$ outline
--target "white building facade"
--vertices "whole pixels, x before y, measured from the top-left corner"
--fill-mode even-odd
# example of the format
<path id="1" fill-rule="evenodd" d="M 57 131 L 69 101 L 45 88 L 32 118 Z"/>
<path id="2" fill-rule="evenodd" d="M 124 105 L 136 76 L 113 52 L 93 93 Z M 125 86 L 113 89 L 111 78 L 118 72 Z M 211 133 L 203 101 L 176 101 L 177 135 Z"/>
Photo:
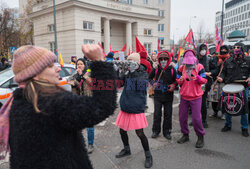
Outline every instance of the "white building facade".
<path id="1" fill-rule="evenodd" d="M 170 12 L 171 0 L 90 0 L 55 0 L 56 4 L 56 18 L 58 49 L 58 53 L 61 53 L 65 62 L 69 62 L 71 54 L 80 57 L 83 55 L 81 51 L 81 45 L 89 43 L 92 44 L 96 44 L 100 43 L 104 48 L 105 53 L 109 53 L 111 45 L 113 51 L 120 51 L 126 43 L 127 47 L 125 54 L 128 53 L 129 47 L 132 51 L 136 51 L 135 36 L 139 37 L 138 38 L 145 47 L 150 55 L 152 51 L 157 49 L 158 39 L 160 39 L 161 47 L 165 49 L 170 49 Z M 54 28 L 53 5 L 53 0 L 40 0 L 37 4 L 33 6 L 33 10 L 30 16 L 32 18 L 34 29 L 34 44 L 54 51 Z M 28 0 L 19 0 L 23 2 Z M 25 5 L 25 2 L 20 3 Z"/>
<path id="2" fill-rule="evenodd" d="M 241 31 L 246 35 L 246 39 L 249 40 L 250 40 L 250 0 L 231 0 L 225 4 L 224 20 L 223 27 L 223 32 L 224 38 L 230 34 L 233 31 L 237 29 Z M 220 30 L 221 26 L 221 13 L 220 11 L 216 13 L 216 26 L 218 26 Z"/>

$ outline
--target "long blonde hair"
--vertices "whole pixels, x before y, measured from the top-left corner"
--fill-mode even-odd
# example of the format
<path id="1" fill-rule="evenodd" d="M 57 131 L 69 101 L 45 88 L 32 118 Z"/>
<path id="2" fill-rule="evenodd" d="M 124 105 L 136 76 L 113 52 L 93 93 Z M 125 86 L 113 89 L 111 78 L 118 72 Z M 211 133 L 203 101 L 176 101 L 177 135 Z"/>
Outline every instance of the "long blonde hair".
<path id="1" fill-rule="evenodd" d="M 34 108 L 37 113 L 41 113 L 41 111 L 38 107 L 38 99 L 39 95 L 46 96 L 52 95 L 52 94 L 60 92 L 64 90 L 64 89 L 54 84 L 49 83 L 44 81 L 40 81 L 32 79 L 31 79 L 27 81 L 25 87 L 23 91 L 23 93 L 25 97 L 28 101 L 28 102 L 32 103 Z"/>

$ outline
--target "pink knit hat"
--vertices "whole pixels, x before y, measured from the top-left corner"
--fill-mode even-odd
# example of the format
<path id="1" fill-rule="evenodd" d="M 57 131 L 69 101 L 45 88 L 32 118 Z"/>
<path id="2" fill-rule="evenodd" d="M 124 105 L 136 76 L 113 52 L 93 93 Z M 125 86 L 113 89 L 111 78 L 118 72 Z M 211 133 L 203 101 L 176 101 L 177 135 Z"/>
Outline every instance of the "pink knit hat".
<path id="1" fill-rule="evenodd" d="M 140 54 L 136 53 L 133 53 L 129 55 L 127 59 L 128 60 L 135 60 L 133 61 L 137 62 L 138 65 L 140 65 Z"/>
<path id="2" fill-rule="evenodd" d="M 12 68 L 15 75 L 14 80 L 18 83 L 24 82 L 29 79 L 40 73 L 48 66 L 53 63 L 57 60 L 57 56 L 55 54 L 48 50 L 44 48 L 28 45 L 27 46 L 23 46 L 17 49 L 18 50 L 14 53 L 14 57 Z"/>
<path id="3" fill-rule="evenodd" d="M 192 50 L 186 50 L 183 55 L 183 60 L 182 64 L 198 64 L 198 60 L 195 55 L 195 52 Z"/>

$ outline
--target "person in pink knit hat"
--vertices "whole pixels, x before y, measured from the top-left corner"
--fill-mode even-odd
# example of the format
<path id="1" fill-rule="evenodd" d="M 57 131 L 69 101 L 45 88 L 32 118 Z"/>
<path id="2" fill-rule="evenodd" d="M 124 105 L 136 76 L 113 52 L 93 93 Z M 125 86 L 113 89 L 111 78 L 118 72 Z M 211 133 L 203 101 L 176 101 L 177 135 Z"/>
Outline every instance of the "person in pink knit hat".
<path id="1" fill-rule="evenodd" d="M 13 169 L 60 169 L 64 168 L 71 169 L 76 168 L 93 169 L 92 165 L 87 154 L 81 130 L 87 127 L 94 126 L 102 121 L 112 114 L 116 108 L 116 89 L 110 90 L 93 90 L 92 97 L 75 95 L 71 92 L 66 91 L 58 86 L 59 82 L 59 73 L 61 69 L 54 64 L 57 59 L 56 55 L 44 48 L 29 45 L 18 48 L 14 55 L 14 59 L 12 69 L 15 75 L 14 79 L 21 87 L 16 89 L 13 94 L 0 111 L 0 159 L 6 158 L 6 152 L 10 151 L 10 168 Z M 91 77 L 101 81 L 114 80 L 116 76 L 112 63 L 104 62 L 101 49 L 98 45 L 83 45 L 82 50 L 85 56 L 94 62 L 90 65 L 91 71 Z"/>
<path id="2" fill-rule="evenodd" d="M 189 141 L 188 117 L 188 111 L 189 107 L 191 107 L 192 113 L 192 121 L 196 134 L 198 137 L 198 139 L 196 143 L 196 148 L 202 148 L 204 145 L 204 138 L 205 132 L 202 124 L 201 115 L 201 108 L 202 98 L 203 92 L 201 86 L 202 84 L 206 84 L 207 80 L 204 78 L 206 77 L 205 72 L 203 65 L 199 64 L 197 59 L 195 56 L 195 52 L 192 50 L 186 50 L 183 56 L 183 60 L 182 64 L 178 70 L 177 73 L 177 82 L 180 86 L 181 87 L 180 92 L 181 98 L 179 108 L 179 118 L 181 129 L 181 133 L 182 131 L 183 135 L 177 142 L 181 144 L 185 143 L 185 142 Z"/>

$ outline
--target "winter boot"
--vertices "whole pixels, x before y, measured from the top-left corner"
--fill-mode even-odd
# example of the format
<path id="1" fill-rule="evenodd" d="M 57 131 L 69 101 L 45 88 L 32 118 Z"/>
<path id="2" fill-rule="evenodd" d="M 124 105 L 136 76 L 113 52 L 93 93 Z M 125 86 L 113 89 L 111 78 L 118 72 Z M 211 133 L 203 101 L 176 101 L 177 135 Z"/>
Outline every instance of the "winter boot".
<path id="1" fill-rule="evenodd" d="M 244 137 L 248 137 L 249 136 L 248 129 L 243 129 L 242 127 L 242 134 Z"/>
<path id="2" fill-rule="evenodd" d="M 226 132 L 232 130 L 230 129 L 232 128 L 227 125 L 225 125 L 221 130 L 221 132 Z"/>
<path id="3" fill-rule="evenodd" d="M 146 156 L 145 163 L 145 168 L 151 168 L 153 164 L 153 159 L 150 151 L 145 151 L 145 158 Z"/>
<path id="4" fill-rule="evenodd" d="M 130 146 L 125 146 L 124 149 L 121 150 L 116 156 L 116 158 L 120 158 L 131 155 Z"/>
<path id="5" fill-rule="evenodd" d="M 177 142 L 177 143 L 182 144 L 188 141 L 189 141 L 189 135 L 187 134 L 183 134 L 183 135 Z"/>
<path id="6" fill-rule="evenodd" d="M 204 136 L 198 136 L 198 139 L 195 146 L 197 148 L 202 148 L 204 145 Z"/>

